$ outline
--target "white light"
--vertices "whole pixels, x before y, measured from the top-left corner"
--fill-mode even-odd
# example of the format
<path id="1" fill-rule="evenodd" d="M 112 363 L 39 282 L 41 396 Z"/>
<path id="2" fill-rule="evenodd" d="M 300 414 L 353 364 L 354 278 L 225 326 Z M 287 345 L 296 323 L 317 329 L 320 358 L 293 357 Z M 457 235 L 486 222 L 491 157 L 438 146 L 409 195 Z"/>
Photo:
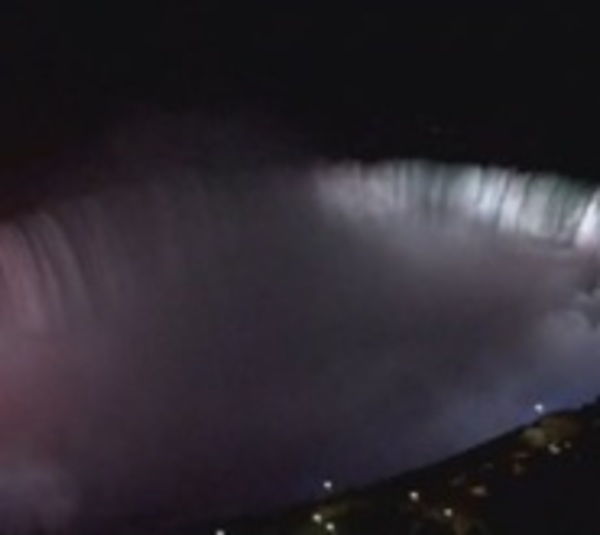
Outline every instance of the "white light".
<path id="1" fill-rule="evenodd" d="M 332 481 L 328 480 L 325 480 L 322 485 L 323 487 L 326 491 L 330 491 L 333 489 L 333 485 Z"/>
<path id="2" fill-rule="evenodd" d="M 443 511 L 443 515 L 447 518 L 451 518 L 453 515 L 453 510 L 450 508 L 445 508 Z"/>
<path id="3" fill-rule="evenodd" d="M 215 531 L 215 535 L 226 535 L 226 534 L 225 530 L 221 529 L 219 529 Z"/>
<path id="4" fill-rule="evenodd" d="M 541 415 L 544 414 L 545 410 L 545 406 L 541 403 L 536 403 L 534 406 L 534 410 L 537 414 Z"/>
<path id="5" fill-rule="evenodd" d="M 420 498 L 420 496 L 419 492 L 415 491 L 411 491 L 409 494 L 409 496 L 410 500 L 414 502 L 418 502 Z"/>
<path id="6" fill-rule="evenodd" d="M 323 521 L 323 517 L 321 514 L 317 513 L 316 513 L 312 515 L 312 519 L 314 523 L 321 524 Z"/>
<path id="7" fill-rule="evenodd" d="M 325 527 L 326 531 L 330 532 L 334 532 L 335 530 L 335 526 L 333 523 L 329 522 L 325 525 Z"/>
<path id="8" fill-rule="evenodd" d="M 553 443 L 548 446 L 548 448 L 549 452 L 553 455 L 557 455 L 561 453 L 561 448 L 557 445 Z"/>

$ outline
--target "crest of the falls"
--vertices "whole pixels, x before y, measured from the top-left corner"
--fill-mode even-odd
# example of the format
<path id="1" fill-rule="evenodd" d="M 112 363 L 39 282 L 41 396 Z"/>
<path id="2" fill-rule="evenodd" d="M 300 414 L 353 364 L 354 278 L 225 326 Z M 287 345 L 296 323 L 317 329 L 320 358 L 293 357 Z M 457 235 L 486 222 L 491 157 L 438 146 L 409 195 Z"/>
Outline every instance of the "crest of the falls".
<path id="1" fill-rule="evenodd" d="M 406 222 L 416 224 L 418 233 L 422 223 L 469 232 L 480 230 L 533 243 L 555 246 L 556 250 L 580 253 L 595 267 L 600 237 L 600 193 L 559 175 L 524 173 L 499 168 L 400 161 L 369 165 L 353 163 L 316 166 L 310 179 L 288 183 L 275 179 L 228 191 L 227 187 L 206 187 L 201 180 L 184 179 L 170 183 L 154 182 L 111 190 L 104 193 L 47 206 L 44 210 L 0 226 L 0 284 L 5 295 L 0 310 L 3 321 L 43 325 L 75 306 L 79 315 L 96 307 L 98 300 L 122 302 L 126 296 L 152 292 L 158 280 L 185 280 L 193 264 L 207 266 L 210 262 L 221 262 L 226 241 L 241 239 L 236 228 L 262 227 L 260 221 L 273 216 L 291 221 L 296 212 L 314 227 L 316 214 L 338 215 L 364 229 L 384 222 L 387 232 L 396 228 L 406 230 Z M 304 223 L 293 223 L 299 229 Z"/>
<path id="2" fill-rule="evenodd" d="M 403 216 L 448 224 L 453 222 L 475 223 L 475 227 L 491 229 L 502 234 L 549 242 L 558 246 L 589 250 L 596 250 L 600 244 L 600 200 L 599 193 L 568 178 L 553 174 L 519 172 L 507 169 L 462 165 L 446 165 L 423 162 L 388 162 L 376 165 L 345 164 L 318 172 L 316 181 L 321 201 L 340 210 L 351 218 L 375 221 L 396 216 Z"/>

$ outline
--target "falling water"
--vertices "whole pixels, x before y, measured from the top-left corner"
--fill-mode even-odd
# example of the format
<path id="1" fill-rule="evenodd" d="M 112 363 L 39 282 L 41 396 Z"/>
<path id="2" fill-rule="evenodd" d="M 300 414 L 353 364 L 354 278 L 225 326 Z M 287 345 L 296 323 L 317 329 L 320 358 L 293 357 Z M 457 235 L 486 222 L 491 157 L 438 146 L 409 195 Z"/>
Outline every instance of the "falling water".
<path id="1" fill-rule="evenodd" d="M 322 180 L 317 181 L 321 196 L 353 218 L 383 218 L 396 215 L 407 216 L 447 224 L 453 220 L 472 223 L 505 234 L 548 242 L 556 246 L 597 249 L 600 239 L 600 193 L 579 185 L 566 177 L 543 174 L 521 173 L 501 168 L 456 165 L 452 166 L 423 162 L 395 162 L 369 166 L 354 164 L 341 165 L 324 171 Z"/>
<path id="2" fill-rule="evenodd" d="M 598 194 L 563 177 L 519 173 L 503 169 L 393 161 L 380 165 L 319 165 L 308 171 L 235 183 L 205 181 L 201 171 L 178 180 L 157 178 L 64 201 L 51 201 L 42 209 L 0 226 L 0 428 L 3 438 L 0 458 L 7 466 L 29 464 L 47 474 L 60 473 L 60 496 L 70 496 L 89 515 L 155 507 L 194 509 L 201 515 L 250 509 L 311 496 L 313 486 L 325 472 L 357 484 L 444 456 L 520 422 L 528 402 L 544 395 L 553 400 L 579 400 L 598 387 L 594 331 L 580 321 L 579 310 L 594 310 L 594 300 L 581 307 L 580 271 L 593 270 L 600 229 Z M 26 501 L 29 509 L 41 508 L 46 498 Z M 567 251 L 565 264 L 553 251 Z"/>

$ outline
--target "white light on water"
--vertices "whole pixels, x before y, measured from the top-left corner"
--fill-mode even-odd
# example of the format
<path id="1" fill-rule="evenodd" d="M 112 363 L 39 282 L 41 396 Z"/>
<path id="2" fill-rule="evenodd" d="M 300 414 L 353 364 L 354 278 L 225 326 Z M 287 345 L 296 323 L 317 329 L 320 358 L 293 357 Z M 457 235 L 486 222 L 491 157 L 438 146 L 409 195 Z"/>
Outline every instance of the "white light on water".
<path id="1" fill-rule="evenodd" d="M 587 250 L 600 248 L 600 192 L 575 186 L 569 179 L 549 174 L 527 174 L 507 169 L 441 165 L 423 162 L 398 162 L 372 166 L 348 165 L 328 170 L 320 180 L 317 176 L 316 184 L 318 195 L 322 202 L 334 206 L 352 218 L 375 221 L 394 216 L 405 216 L 433 221 L 474 223 L 481 228 L 491 228 L 502 234 L 511 234 Z"/>

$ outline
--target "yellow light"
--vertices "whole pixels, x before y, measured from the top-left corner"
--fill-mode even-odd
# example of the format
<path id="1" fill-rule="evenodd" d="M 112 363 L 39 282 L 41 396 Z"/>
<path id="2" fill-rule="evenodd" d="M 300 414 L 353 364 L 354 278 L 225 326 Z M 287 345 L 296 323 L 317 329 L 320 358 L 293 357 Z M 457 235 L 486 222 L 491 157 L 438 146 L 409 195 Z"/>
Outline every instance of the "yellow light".
<path id="1" fill-rule="evenodd" d="M 486 497 L 488 494 L 488 490 L 486 486 L 484 485 L 477 485 L 471 488 L 471 494 L 478 497 Z"/>

